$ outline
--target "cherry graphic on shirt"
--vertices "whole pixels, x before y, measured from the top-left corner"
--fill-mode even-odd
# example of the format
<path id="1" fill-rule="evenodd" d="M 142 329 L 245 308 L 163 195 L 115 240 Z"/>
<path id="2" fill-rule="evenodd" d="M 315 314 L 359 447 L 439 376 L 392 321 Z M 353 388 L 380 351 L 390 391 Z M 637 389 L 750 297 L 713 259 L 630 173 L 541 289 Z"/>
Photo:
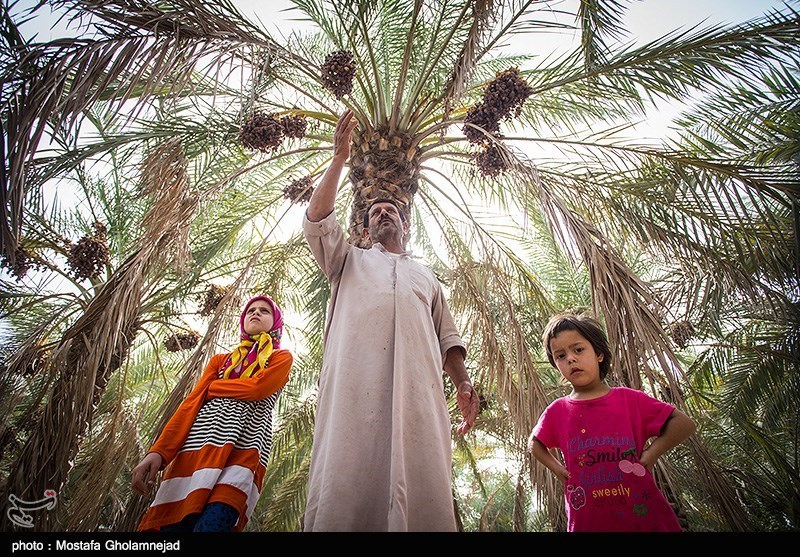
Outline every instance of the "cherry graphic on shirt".
<path id="1" fill-rule="evenodd" d="M 584 490 L 582 486 L 574 486 L 570 485 L 567 486 L 568 498 L 570 504 L 573 509 L 577 510 L 585 506 L 586 502 L 586 495 Z"/>
<path id="2" fill-rule="evenodd" d="M 645 470 L 644 466 L 639 463 L 632 463 L 627 460 L 621 460 L 618 464 L 619 469 L 624 473 L 632 473 L 637 476 L 641 477 L 645 475 Z"/>

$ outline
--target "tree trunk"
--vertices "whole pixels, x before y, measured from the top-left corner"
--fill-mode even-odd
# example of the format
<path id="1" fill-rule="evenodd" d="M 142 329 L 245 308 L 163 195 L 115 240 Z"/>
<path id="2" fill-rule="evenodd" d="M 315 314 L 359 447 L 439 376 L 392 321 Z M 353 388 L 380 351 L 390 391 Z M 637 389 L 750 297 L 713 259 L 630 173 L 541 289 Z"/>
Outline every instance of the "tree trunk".
<path id="1" fill-rule="evenodd" d="M 370 204 L 378 199 L 390 199 L 397 202 L 407 219 L 410 218 L 414 195 L 418 190 L 420 165 L 416 143 L 413 137 L 397 132 L 391 133 L 385 129 L 374 129 L 370 128 L 361 133 L 357 128 L 352 136 L 349 178 L 353 189 L 353 203 L 350 217 L 348 242 L 358 247 L 369 248 L 372 243 L 362 238 L 363 216 Z"/>

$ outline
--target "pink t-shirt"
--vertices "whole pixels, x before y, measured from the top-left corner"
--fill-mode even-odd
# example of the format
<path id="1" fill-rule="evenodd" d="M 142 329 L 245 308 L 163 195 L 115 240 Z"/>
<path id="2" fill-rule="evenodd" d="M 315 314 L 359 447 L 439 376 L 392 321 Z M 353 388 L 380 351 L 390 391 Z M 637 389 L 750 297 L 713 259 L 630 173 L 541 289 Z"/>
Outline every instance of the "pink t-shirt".
<path id="1" fill-rule="evenodd" d="M 558 448 L 563 454 L 570 477 L 565 488 L 566 509 L 569 532 L 648 531 L 681 531 L 676 515 L 657 486 L 651 474 L 638 460 L 646 440 L 658 435 L 674 407 L 658 400 L 641 391 L 623 387 L 614 387 L 604 396 L 590 400 L 572 400 L 566 397 L 555 400 L 544 411 L 534 429 L 533 435 L 549 449 Z"/>

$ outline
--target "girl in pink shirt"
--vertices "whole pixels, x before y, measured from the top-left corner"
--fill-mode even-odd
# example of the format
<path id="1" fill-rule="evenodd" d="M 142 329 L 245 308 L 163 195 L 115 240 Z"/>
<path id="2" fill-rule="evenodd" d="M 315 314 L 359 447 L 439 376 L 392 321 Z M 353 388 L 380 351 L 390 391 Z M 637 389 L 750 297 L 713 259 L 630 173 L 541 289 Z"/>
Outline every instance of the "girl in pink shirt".
<path id="1" fill-rule="evenodd" d="M 657 459 L 664 453 L 686 440 L 695 430 L 695 424 L 685 413 L 640 391 L 624 387 L 610 387 L 604 382 L 611 360 L 611 352 L 604 332 L 596 319 L 563 312 L 553 317 L 545 328 L 543 340 L 549 361 L 573 387 L 571 393 L 552 402 L 541 415 L 529 438 L 528 449 L 537 460 L 548 468 L 564 483 L 569 532 L 607 531 L 681 531 L 676 515 L 654 481 L 652 470 Z M 549 449 L 558 448 L 565 459 L 563 464 Z M 654 439 L 645 450 L 645 442 Z"/>

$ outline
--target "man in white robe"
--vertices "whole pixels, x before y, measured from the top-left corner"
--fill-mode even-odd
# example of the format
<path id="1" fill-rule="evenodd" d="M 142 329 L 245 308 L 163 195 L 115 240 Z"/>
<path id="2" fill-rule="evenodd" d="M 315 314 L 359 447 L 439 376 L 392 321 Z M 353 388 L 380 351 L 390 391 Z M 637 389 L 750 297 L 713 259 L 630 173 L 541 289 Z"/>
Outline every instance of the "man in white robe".
<path id="1" fill-rule="evenodd" d="M 325 329 L 323 363 L 320 379 L 304 526 L 305 531 L 456 531 L 456 525 L 451 484 L 451 424 L 443 390 L 442 369 L 457 387 L 457 402 L 464 421 L 457 428 L 462 436 L 473 426 L 480 404 L 464 365 L 465 350 L 440 285 L 434 274 L 409 256 L 403 243 L 410 226 L 396 204 L 385 200 L 372 204 L 365 217 L 365 234 L 373 241 L 368 251 L 348 244 L 333 211 L 340 174 L 349 156 L 350 135 L 357 122 L 351 110 L 341 116 L 335 132 L 333 161 L 312 196 L 304 220 L 304 233 L 314 256 L 332 286 Z"/>

